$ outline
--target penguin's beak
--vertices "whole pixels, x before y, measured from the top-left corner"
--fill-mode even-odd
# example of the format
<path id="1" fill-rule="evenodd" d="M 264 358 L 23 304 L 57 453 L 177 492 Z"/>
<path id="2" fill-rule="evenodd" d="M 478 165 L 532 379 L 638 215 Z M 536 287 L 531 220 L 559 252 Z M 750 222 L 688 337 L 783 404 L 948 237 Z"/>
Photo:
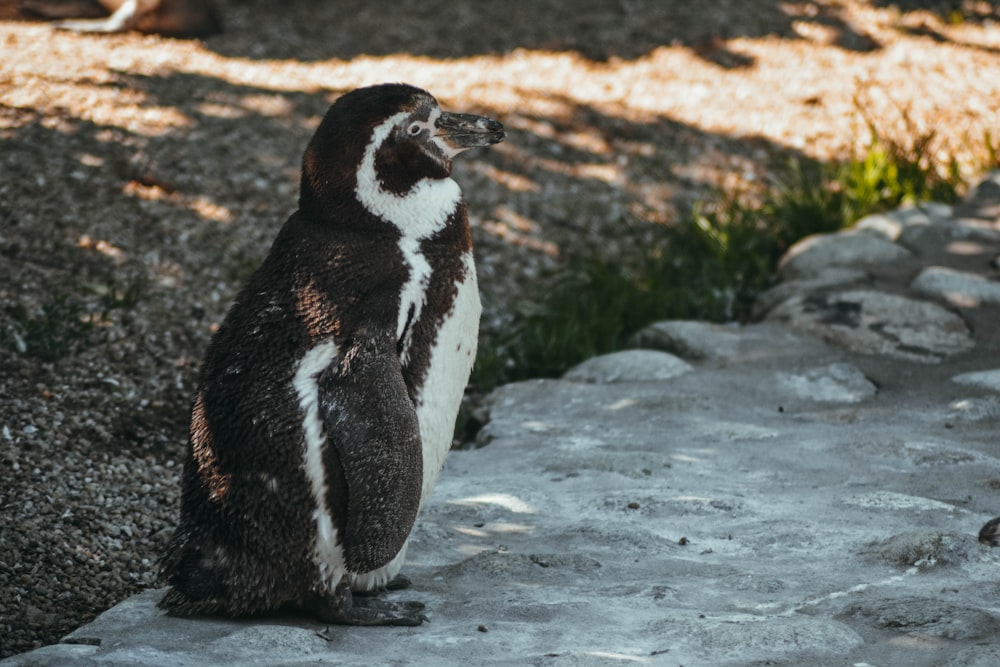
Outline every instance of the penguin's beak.
<path id="1" fill-rule="evenodd" d="M 453 155 L 470 148 L 489 146 L 503 141 L 506 135 L 503 126 L 498 122 L 492 119 L 478 115 L 442 112 L 435 123 L 436 136 L 443 140 L 447 145 Z"/>

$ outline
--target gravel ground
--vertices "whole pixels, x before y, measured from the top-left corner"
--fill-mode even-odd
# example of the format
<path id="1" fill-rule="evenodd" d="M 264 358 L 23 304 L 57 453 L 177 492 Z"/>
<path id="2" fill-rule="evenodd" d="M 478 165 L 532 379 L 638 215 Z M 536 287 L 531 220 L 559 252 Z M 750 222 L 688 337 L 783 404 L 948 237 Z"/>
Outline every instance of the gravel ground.
<path id="1" fill-rule="evenodd" d="M 18 19 L 12 0 L 0 0 L 0 557 L 0 657 L 51 642 L 131 594 L 155 583 L 156 560 L 173 526 L 188 407 L 201 354 L 240 283 L 262 258 L 279 226 L 294 208 L 301 151 L 329 103 L 350 87 L 387 80 L 405 80 L 428 88 L 450 109 L 491 114 L 510 128 L 507 143 L 464 159 L 455 170 L 471 207 L 488 330 L 544 286 L 544 273 L 566 258 L 595 248 L 620 253 L 640 242 L 649 224 L 669 223 L 715 186 L 760 183 L 772 158 L 803 155 L 826 159 L 847 154 L 859 137 L 855 99 L 889 127 L 937 128 L 939 148 L 957 153 L 972 170 L 983 129 L 1000 127 L 1000 30 L 988 21 L 948 27 L 930 15 L 856 2 L 665 2 L 661 0 L 496 3 L 480 6 L 434 0 L 397 2 L 389 19 L 364 2 L 218 2 L 228 30 L 201 43 L 139 35 L 77 36 Z"/>

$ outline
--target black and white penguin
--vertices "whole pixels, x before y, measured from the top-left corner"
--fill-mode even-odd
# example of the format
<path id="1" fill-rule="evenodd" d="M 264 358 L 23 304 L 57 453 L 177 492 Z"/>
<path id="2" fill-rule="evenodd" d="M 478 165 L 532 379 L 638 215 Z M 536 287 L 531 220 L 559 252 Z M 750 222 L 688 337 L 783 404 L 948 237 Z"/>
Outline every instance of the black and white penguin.
<path id="1" fill-rule="evenodd" d="M 375 591 L 398 580 L 408 537 L 420 507 L 430 495 L 451 444 L 456 417 L 476 352 L 480 304 L 466 208 L 458 184 L 450 178 L 452 159 L 466 149 L 491 145 L 506 138 L 502 125 L 486 117 L 443 112 L 430 93 L 405 84 L 387 84 L 353 90 L 334 102 L 304 153 L 299 208 L 282 227 L 264 263 L 248 281 L 208 347 L 193 405 L 179 524 L 163 559 L 163 573 L 171 588 L 159 605 L 175 615 L 214 613 L 243 616 L 291 606 L 312 610 L 325 622 L 366 625 L 414 625 L 424 620 L 418 604 L 397 605 L 351 592 Z"/>

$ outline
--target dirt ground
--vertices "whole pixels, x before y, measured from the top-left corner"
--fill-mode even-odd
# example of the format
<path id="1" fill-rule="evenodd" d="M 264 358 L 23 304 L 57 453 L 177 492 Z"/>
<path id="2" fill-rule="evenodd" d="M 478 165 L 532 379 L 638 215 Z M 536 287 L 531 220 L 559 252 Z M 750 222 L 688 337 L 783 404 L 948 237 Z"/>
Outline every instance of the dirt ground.
<path id="1" fill-rule="evenodd" d="M 866 140 L 861 109 L 887 132 L 936 132 L 936 149 L 958 156 L 969 176 L 982 167 L 984 131 L 1000 141 L 1000 20 L 995 3 L 973 3 L 978 19 L 953 26 L 926 9 L 949 3 L 906 2 L 904 8 L 857 0 L 798 2 L 707 0 L 697 3 L 668 0 L 472 3 L 403 0 L 384 6 L 358 1 L 217 2 L 226 32 L 197 42 L 144 35 L 77 35 L 20 17 L 12 0 L 0 2 L 0 657 L 51 642 L 137 590 L 155 585 L 156 559 L 174 520 L 188 409 L 200 356 L 241 282 L 262 258 L 282 221 L 295 209 L 301 152 L 328 105 L 346 89 L 400 79 L 429 89 L 447 109 L 491 114 L 506 125 L 507 143 L 463 158 L 455 170 L 470 206 L 488 330 L 544 285 L 543 274 L 569 257 L 592 250 L 629 252 L 650 224 L 669 223 L 717 186 L 746 187 L 765 178 L 775 161 L 797 156 L 834 160 Z"/>

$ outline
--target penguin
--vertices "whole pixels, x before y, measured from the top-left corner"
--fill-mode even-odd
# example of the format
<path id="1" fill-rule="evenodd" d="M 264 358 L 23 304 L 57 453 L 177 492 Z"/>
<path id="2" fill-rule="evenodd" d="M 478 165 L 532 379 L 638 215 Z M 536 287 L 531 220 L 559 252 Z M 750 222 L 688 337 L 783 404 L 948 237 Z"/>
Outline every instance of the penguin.
<path id="1" fill-rule="evenodd" d="M 53 24 L 57 28 L 82 32 L 113 33 L 131 31 L 159 34 L 174 37 L 204 37 L 220 32 L 222 28 L 218 14 L 207 0 L 22 0 L 18 7 L 23 13 L 53 19 L 63 19 Z"/>
<path id="2" fill-rule="evenodd" d="M 304 152 L 298 210 L 283 224 L 265 260 L 244 286 L 207 347 L 192 407 L 188 448 L 183 470 L 180 520 L 162 558 L 161 573 L 170 587 L 159 604 L 170 614 L 249 616 L 289 607 L 313 614 L 323 622 L 353 625 L 418 625 L 425 619 L 419 603 L 389 603 L 370 594 L 408 585 L 400 573 L 414 520 L 433 489 L 450 446 L 457 414 L 474 360 L 481 309 L 466 207 L 458 184 L 450 177 L 453 157 L 468 149 L 492 145 L 505 139 L 503 125 L 483 116 L 445 112 L 427 91 L 405 84 L 381 84 L 344 93 L 329 109 Z"/>

